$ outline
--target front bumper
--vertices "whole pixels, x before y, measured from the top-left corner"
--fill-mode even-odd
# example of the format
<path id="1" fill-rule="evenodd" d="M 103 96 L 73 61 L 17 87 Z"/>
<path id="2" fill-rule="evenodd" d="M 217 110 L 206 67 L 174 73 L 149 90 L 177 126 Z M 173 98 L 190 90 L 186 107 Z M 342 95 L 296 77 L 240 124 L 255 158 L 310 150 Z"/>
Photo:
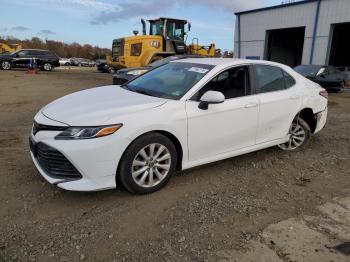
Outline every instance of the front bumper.
<path id="1" fill-rule="evenodd" d="M 31 133 L 30 138 L 34 144 L 41 143 L 62 154 L 74 167 L 78 172 L 79 176 L 59 176 L 51 174 L 47 168 L 36 155 L 32 147 L 30 154 L 35 166 L 44 179 L 50 183 L 56 185 L 62 189 L 74 191 L 95 191 L 116 188 L 116 174 L 119 161 L 123 153 L 130 141 L 120 136 L 118 138 L 118 132 L 112 135 L 95 139 L 69 140 L 56 140 L 54 137 L 62 131 L 47 131 L 43 130 L 35 134 Z M 35 120 L 42 124 L 49 124 L 42 120 L 46 117 L 38 114 L 40 119 Z M 47 120 L 51 124 L 52 126 L 52 120 Z M 62 168 L 66 168 L 65 164 Z"/>

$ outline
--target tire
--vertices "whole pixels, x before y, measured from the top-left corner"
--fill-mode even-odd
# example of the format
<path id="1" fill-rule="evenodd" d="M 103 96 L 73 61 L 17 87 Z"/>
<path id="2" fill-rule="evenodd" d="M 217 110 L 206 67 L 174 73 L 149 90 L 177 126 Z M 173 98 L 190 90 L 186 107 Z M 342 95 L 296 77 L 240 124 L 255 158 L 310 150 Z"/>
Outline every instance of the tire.
<path id="1" fill-rule="evenodd" d="M 46 62 L 44 63 L 43 63 L 42 67 L 43 71 L 48 71 L 46 72 L 51 71 L 52 71 L 53 67 L 51 64 L 51 63 Z"/>
<path id="2" fill-rule="evenodd" d="M 311 131 L 309 125 L 301 118 L 296 117 L 298 118 L 295 118 L 290 129 L 290 137 L 289 141 L 283 144 L 279 145 L 279 148 L 286 151 L 297 151 L 303 149 L 307 144 L 309 140 L 311 135 Z"/>
<path id="3" fill-rule="evenodd" d="M 11 63 L 10 62 L 5 60 L 6 61 L 2 61 L 0 66 L 2 70 L 10 70 L 11 68 Z"/>
<path id="4" fill-rule="evenodd" d="M 129 192 L 139 194 L 145 194 L 154 192 L 160 189 L 166 185 L 176 170 L 177 158 L 176 148 L 170 139 L 158 133 L 150 133 L 145 135 L 144 135 L 134 141 L 126 150 L 121 160 L 119 167 L 117 181 L 119 181 Z M 151 155 L 155 158 L 150 158 Z"/>
<path id="5" fill-rule="evenodd" d="M 108 72 L 112 74 L 115 73 L 115 69 L 113 67 L 109 67 L 108 70 Z"/>

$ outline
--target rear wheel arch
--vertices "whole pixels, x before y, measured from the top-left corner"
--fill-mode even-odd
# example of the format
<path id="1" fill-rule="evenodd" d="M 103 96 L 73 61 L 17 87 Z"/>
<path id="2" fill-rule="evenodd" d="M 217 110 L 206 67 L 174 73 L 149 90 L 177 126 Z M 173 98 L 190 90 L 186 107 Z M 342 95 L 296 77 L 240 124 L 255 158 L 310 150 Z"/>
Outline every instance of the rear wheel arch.
<path id="1" fill-rule="evenodd" d="M 307 123 L 310 128 L 311 133 L 314 133 L 315 129 L 316 131 L 317 121 L 314 114 L 313 110 L 310 108 L 303 108 L 296 116 L 296 118 L 300 117 L 301 118 Z"/>

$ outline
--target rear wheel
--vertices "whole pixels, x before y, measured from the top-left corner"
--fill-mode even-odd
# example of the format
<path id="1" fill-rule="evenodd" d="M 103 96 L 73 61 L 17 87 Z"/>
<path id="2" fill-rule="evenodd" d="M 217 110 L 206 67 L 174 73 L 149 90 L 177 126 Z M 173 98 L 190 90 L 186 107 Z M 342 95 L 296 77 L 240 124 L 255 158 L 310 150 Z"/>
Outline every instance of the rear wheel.
<path id="1" fill-rule="evenodd" d="M 301 118 L 296 118 L 293 122 L 291 127 L 290 130 L 290 136 L 289 141 L 283 144 L 279 145 L 279 147 L 283 150 L 289 151 L 301 149 L 302 148 L 306 145 L 310 138 L 311 133 L 309 125 Z"/>
<path id="2" fill-rule="evenodd" d="M 176 169 L 177 156 L 175 147 L 171 141 L 166 137 L 160 134 L 154 133 L 150 133 L 139 138 L 132 143 L 126 151 L 121 161 L 119 171 L 119 180 L 128 191 L 139 194 L 143 194 L 155 192 L 166 185 L 174 173 Z"/>
<path id="3" fill-rule="evenodd" d="M 51 64 L 49 63 L 44 63 L 42 68 L 43 68 L 44 71 L 52 71 L 53 68 Z"/>
<path id="4" fill-rule="evenodd" d="M 1 69 L 6 70 L 10 70 L 11 68 L 11 63 L 8 61 L 2 61 L 1 64 Z"/>

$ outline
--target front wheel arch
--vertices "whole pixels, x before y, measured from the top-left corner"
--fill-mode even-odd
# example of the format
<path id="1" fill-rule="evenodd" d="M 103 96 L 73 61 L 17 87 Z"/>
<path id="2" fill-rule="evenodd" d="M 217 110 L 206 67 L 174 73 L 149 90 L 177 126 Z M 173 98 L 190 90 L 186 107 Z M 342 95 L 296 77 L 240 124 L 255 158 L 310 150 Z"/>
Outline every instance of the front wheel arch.
<path id="1" fill-rule="evenodd" d="M 171 141 L 174 145 L 176 149 L 177 157 L 177 163 L 176 170 L 180 171 L 181 170 L 182 170 L 183 150 L 182 146 L 180 142 L 176 136 L 169 132 L 164 130 L 152 130 L 154 131 L 149 131 L 142 134 L 134 138 L 129 144 L 124 151 L 120 159 L 122 159 L 125 153 L 133 142 L 140 138 L 141 137 L 149 134 L 156 133 L 163 135 L 169 139 L 171 140 Z M 119 170 L 120 166 L 120 160 L 117 167 L 117 171 Z"/>
<path id="2" fill-rule="evenodd" d="M 178 153 L 175 145 L 170 138 L 159 132 L 153 131 L 151 132 L 147 132 L 139 136 L 132 141 L 124 151 L 122 156 L 119 161 L 115 179 L 117 184 L 121 185 L 125 188 L 130 192 L 139 194 L 143 194 L 152 193 L 158 190 L 163 187 L 167 184 L 171 177 L 176 171 L 178 161 L 177 157 Z M 153 140 L 152 144 L 153 143 L 160 143 L 166 146 L 166 148 L 173 154 L 170 154 L 172 163 L 175 163 L 175 165 L 170 166 L 168 177 L 164 178 L 159 184 L 154 185 L 154 187 L 149 189 L 140 187 L 135 184 L 135 180 L 132 179 L 128 173 L 129 168 L 131 164 L 130 159 L 132 159 L 135 151 L 139 150 L 138 147 L 143 146 L 142 144 L 148 143 Z M 154 140 L 160 141 L 162 142 L 154 142 Z"/>

